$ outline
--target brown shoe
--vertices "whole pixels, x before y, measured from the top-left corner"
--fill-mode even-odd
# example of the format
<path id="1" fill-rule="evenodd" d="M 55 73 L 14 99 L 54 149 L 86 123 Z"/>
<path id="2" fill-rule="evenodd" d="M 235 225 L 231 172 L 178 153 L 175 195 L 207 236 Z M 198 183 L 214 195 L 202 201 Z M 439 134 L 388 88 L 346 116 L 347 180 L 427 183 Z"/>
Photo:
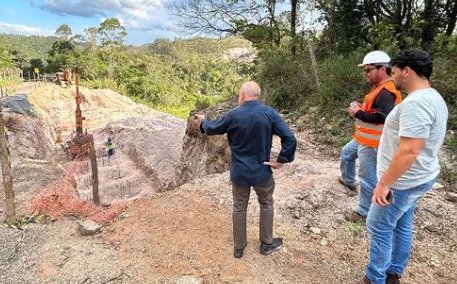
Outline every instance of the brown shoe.
<path id="1" fill-rule="evenodd" d="M 358 189 L 357 184 L 352 185 L 346 184 L 343 180 L 341 176 L 338 176 L 338 182 L 346 187 L 351 191 L 352 191 L 352 194 L 356 194 Z"/>
<path id="2" fill-rule="evenodd" d="M 361 223 L 365 222 L 366 218 L 366 216 L 363 216 L 358 213 L 359 212 L 354 211 L 349 214 L 345 214 L 345 220 L 348 221 L 356 223 Z"/>
<path id="3" fill-rule="evenodd" d="M 395 274 L 393 274 L 387 273 L 386 284 L 400 284 L 400 281 L 401 277 L 399 275 Z"/>

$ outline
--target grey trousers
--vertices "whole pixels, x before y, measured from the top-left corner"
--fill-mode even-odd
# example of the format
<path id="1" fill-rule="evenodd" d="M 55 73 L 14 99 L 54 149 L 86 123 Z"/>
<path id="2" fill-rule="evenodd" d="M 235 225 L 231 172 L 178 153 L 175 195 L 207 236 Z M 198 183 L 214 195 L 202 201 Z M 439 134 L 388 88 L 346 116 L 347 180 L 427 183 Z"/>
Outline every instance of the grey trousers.
<path id="1" fill-rule="evenodd" d="M 263 184 L 253 187 L 258 197 L 258 201 L 260 205 L 259 236 L 260 242 L 272 243 L 273 239 L 274 202 L 273 195 L 275 184 L 273 176 L 269 181 Z M 241 249 L 245 248 L 247 244 L 246 229 L 246 215 L 248 203 L 250 195 L 250 186 L 244 186 L 232 184 L 233 200 L 233 225 L 234 247 L 236 249 Z"/>

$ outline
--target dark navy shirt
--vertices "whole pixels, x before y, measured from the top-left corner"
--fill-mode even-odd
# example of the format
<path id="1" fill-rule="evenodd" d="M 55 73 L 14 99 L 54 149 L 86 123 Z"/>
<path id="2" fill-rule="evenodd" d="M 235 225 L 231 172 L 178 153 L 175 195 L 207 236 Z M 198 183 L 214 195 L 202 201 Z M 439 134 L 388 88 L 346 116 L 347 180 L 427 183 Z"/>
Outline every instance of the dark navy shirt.
<path id="1" fill-rule="evenodd" d="M 200 127 L 202 132 L 211 135 L 219 135 L 227 133 L 228 141 L 231 151 L 231 158 L 230 179 L 235 184 L 249 186 L 255 186 L 268 182 L 272 175 L 271 167 L 262 163 L 270 160 L 273 135 L 278 135 L 281 139 L 281 149 L 277 161 L 281 163 L 288 163 L 293 161 L 296 148 L 296 140 L 292 132 L 277 112 L 273 108 L 263 105 L 258 100 L 244 102 L 241 106 L 232 110 L 213 121 L 203 120 Z"/>

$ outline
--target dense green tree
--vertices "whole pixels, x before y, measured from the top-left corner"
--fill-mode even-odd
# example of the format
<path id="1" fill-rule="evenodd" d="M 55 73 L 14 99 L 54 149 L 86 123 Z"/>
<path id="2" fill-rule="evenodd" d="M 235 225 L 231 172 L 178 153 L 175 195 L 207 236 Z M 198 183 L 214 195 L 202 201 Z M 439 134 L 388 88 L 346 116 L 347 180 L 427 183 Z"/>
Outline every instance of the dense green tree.
<path id="1" fill-rule="evenodd" d="M 44 71 L 44 63 L 42 59 L 36 58 L 38 59 L 32 59 L 30 62 L 31 67 L 32 67 L 31 71 L 35 68 L 39 68 L 39 70 Z"/>
<path id="2" fill-rule="evenodd" d="M 69 25 L 67 24 L 62 24 L 56 29 L 55 34 L 60 40 L 66 41 L 70 40 L 71 34 L 72 36 L 72 31 Z"/>
<path id="3" fill-rule="evenodd" d="M 4 46 L 9 52 L 12 56 L 13 61 L 15 66 L 24 71 L 28 70 L 30 67 L 30 60 L 36 58 L 40 58 L 44 60 L 48 57 L 49 51 L 56 39 L 55 37 L 31 36 L 16 35 L 0 34 L 0 45 Z"/>
<path id="4" fill-rule="evenodd" d="M 108 74 L 109 78 L 113 78 L 114 72 L 114 67 L 118 61 L 119 62 L 123 52 L 123 46 L 125 38 L 127 35 L 125 28 L 121 25 L 119 19 L 115 18 L 110 18 L 102 22 L 99 27 L 98 32 L 100 39 L 101 45 L 104 49 L 102 53 L 104 57 L 108 63 Z"/>
<path id="5" fill-rule="evenodd" d="M 12 57 L 8 50 L 4 47 L 0 45 L 0 69 L 4 69 L 12 67 L 13 64 Z"/>
<path id="6" fill-rule="evenodd" d="M 321 0 L 317 2 L 317 6 L 322 12 L 322 16 L 321 20 L 326 24 L 320 38 L 320 54 L 341 53 L 348 53 L 364 45 L 366 37 L 362 28 L 364 23 L 363 14 L 363 6 L 361 5 L 359 0 Z"/>
<path id="7" fill-rule="evenodd" d="M 123 45 L 125 38 L 127 35 L 126 29 L 122 26 L 118 18 L 111 18 L 103 21 L 98 29 L 99 37 L 100 35 L 100 41 L 102 46 L 108 46 L 112 45 L 119 46 Z"/>
<path id="8" fill-rule="evenodd" d="M 49 57 L 47 60 L 47 68 L 46 68 L 48 72 L 56 72 L 68 67 L 72 67 L 72 65 L 76 64 L 77 51 L 75 46 L 71 42 L 67 40 L 61 40 L 54 42 L 54 43 L 49 53 Z"/>
<path id="9" fill-rule="evenodd" d="M 65 54 L 73 52 L 75 50 L 75 46 L 69 41 L 56 41 L 52 46 L 52 48 L 49 53 L 50 56 L 53 57 L 60 54 Z"/>
<path id="10" fill-rule="evenodd" d="M 453 0 L 351 0 L 344 1 L 340 0 L 316 0 L 317 6 L 322 12 L 322 20 L 326 24 L 321 41 L 321 46 L 340 52 L 349 52 L 359 47 L 383 48 L 392 49 L 419 46 L 429 50 L 437 37 L 443 34 L 449 37 L 455 29 L 457 14 L 457 1 Z"/>
<path id="11" fill-rule="evenodd" d="M 12 59 L 16 67 L 24 71 L 25 70 L 30 67 L 29 63 L 27 60 L 27 55 L 26 55 L 20 50 L 12 50 L 11 53 Z"/>
<path id="12" fill-rule="evenodd" d="M 155 53 L 165 55 L 172 55 L 173 47 L 173 43 L 171 40 L 167 39 L 156 39 L 149 47 L 150 50 Z"/>

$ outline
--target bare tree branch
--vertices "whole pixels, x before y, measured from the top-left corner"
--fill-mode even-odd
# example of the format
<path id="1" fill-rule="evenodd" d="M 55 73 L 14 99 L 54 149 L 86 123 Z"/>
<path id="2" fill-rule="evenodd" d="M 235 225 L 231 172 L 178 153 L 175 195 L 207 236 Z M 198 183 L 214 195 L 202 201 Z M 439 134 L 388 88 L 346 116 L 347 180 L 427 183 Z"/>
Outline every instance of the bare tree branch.
<path id="1" fill-rule="evenodd" d="M 266 7 L 264 3 L 257 0 L 242 0 L 234 2 L 223 0 L 189 0 L 187 1 L 176 1 L 169 6 L 169 11 L 180 19 L 179 25 L 185 31 L 195 33 L 204 33 L 220 35 L 224 33 L 231 33 L 235 34 L 240 32 L 244 28 L 252 24 L 260 24 L 265 20 L 265 16 Z"/>

